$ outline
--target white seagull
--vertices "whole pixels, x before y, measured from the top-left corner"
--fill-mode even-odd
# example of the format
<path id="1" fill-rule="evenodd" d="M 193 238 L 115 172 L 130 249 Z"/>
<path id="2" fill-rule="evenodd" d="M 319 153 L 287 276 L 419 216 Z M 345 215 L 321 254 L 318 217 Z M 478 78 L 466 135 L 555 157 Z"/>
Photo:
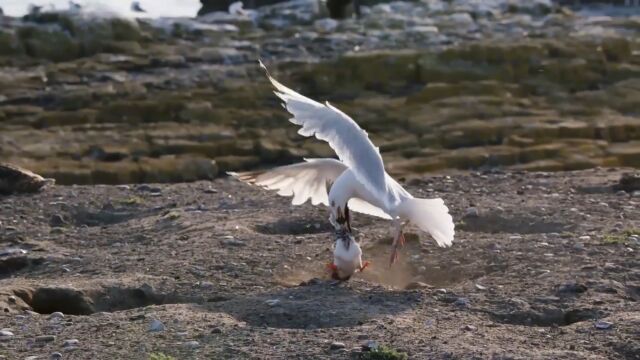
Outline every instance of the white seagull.
<path id="1" fill-rule="evenodd" d="M 299 205 L 310 199 L 313 205 L 323 204 L 330 207 L 330 221 L 339 233 L 334 252 L 333 277 L 346 280 L 356 271 L 362 271 L 367 264 L 362 264 L 360 248 L 351 235 L 350 210 L 390 220 L 393 224 L 394 233 L 390 264 L 398 259 L 398 248 L 404 244 L 403 228 L 410 223 L 430 234 L 440 247 L 450 247 L 454 239 L 454 223 L 446 205 L 441 198 L 427 199 L 415 198 L 385 171 L 379 149 L 373 145 L 365 131 L 350 117 L 327 102 L 322 104 L 303 96 L 281 84 L 270 75 L 261 60 L 260 64 L 275 89 L 274 93 L 284 102 L 283 106 L 294 116 L 289 121 L 301 127 L 297 133 L 306 137 L 314 136 L 327 142 L 339 158 L 307 159 L 300 163 L 278 167 L 265 171 L 255 171 L 229 174 L 246 183 L 257 185 L 270 190 L 278 190 L 278 195 L 293 196 L 292 204 Z"/>

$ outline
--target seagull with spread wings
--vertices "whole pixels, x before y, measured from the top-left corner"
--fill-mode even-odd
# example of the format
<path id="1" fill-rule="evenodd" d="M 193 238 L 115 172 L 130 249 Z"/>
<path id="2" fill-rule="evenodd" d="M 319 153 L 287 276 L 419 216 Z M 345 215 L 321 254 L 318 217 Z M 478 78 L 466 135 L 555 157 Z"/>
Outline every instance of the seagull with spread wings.
<path id="1" fill-rule="evenodd" d="M 277 191 L 280 196 L 293 196 L 292 204 L 299 205 L 310 199 L 313 205 L 323 204 L 330 207 L 330 221 L 338 232 L 332 267 L 334 278 L 346 280 L 355 272 L 363 270 L 366 264 L 362 264 L 360 248 L 351 235 L 350 211 L 371 215 L 392 221 L 394 232 L 390 264 L 398 260 L 398 248 L 404 245 L 403 228 L 410 223 L 431 235 L 440 247 L 450 247 L 454 239 L 454 223 L 442 198 L 428 199 L 415 198 L 385 171 L 379 149 L 373 145 L 366 132 L 350 117 L 327 102 L 322 104 L 308 98 L 286 87 L 272 77 L 262 62 L 260 62 L 275 90 L 275 94 L 281 99 L 286 110 L 294 116 L 289 121 L 300 126 L 298 133 L 306 137 L 314 136 L 318 139 L 326 141 L 335 152 L 338 158 L 308 159 L 300 163 L 278 167 L 265 171 L 254 171 L 229 174 L 244 182 Z"/>

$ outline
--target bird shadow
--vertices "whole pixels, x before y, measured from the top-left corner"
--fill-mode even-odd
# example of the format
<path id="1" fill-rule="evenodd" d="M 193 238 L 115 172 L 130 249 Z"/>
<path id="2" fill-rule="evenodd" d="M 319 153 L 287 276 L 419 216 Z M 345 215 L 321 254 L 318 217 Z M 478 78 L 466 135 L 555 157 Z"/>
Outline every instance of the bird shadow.
<path id="1" fill-rule="evenodd" d="M 390 290 L 377 286 L 373 288 L 361 286 L 364 283 L 342 283 L 336 284 L 330 281 L 324 281 L 315 279 L 304 286 L 282 289 L 277 291 L 237 298 L 205 305 L 209 310 L 224 312 L 252 326 L 263 326 L 277 328 L 306 329 L 360 326 L 370 320 L 407 311 L 422 300 L 422 294 L 418 292 L 396 291 Z"/>

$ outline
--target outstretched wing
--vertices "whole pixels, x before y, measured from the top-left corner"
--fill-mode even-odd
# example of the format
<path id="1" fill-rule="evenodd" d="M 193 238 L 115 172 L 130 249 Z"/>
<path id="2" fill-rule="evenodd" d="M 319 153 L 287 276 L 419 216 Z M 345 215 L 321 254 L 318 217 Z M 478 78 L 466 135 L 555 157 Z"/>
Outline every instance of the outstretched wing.
<path id="1" fill-rule="evenodd" d="M 355 121 L 335 107 L 331 106 L 328 102 L 324 105 L 301 95 L 283 85 L 270 76 L 265 66 L 260 61 L 260 66 L 265 70 L 270 81 L 276 89 L 274 93 L 284 101 L 284 107 L 294 116 L 289 120 L 293 123 L 301 126 L 298 133 L 303 136 L 308 137 L 313 136 L 328 143 L 342 162 L 352 170 L 357 180 L 361 182 L 369 191 L 384 200 L 386 196 L 386 185 L 384 165 L 378 148 L 373 145 L 365 131 L 359 127 Z"/>
<path id="2" fill-rule="evenodd" d="M 261 171 L 253 171 L 237 173 L 229 172 L 228 174 L 233 176 L 244 182 L 251 184 L 260 186 L 269 190 L 278 190 L 278 194 L 282 196 L 293 196 L 292 204 L 297 205 L 303 204 L 310 199 L 313 205 L 323 204 L 328 206 L 328 188 L 347 167 L 341 162 L 337 160 L 327 158 L 325 159 L 308 159 L 304 162 L 291 165 L 277 167 L 269 170 Z"/>
<path id="3" fill-rule="evenodd" d="M 297 205 L 303 204 L 310 199 L 313 205 L 323 204 L 328 207 L 328 189 L 335 181 L 347 168 L 342 162 L 334 159 L 324 158 L 326 159 L 305 159 L 306 162 L 274 168 L 266 171 L 230 172 L 228 174 L 246 183 L 263 187 L 269 190 L 277 190 L 279 195 L 286 196 L 293 196 L 292 204 Z M 349 207 L 352 211 L 388 219 L 392 218 L 382 210 L 357 197 L 349 200 Z"/>

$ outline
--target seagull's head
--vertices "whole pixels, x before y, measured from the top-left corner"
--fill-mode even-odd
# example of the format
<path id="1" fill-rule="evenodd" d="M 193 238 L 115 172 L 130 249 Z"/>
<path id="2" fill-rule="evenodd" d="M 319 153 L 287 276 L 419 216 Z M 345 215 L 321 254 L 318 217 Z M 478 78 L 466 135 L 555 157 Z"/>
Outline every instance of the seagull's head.
<path id="1" fill-rule="evenodd" d="M 340 229 L 336 233 L 336 241 L 334 251 L 334 262 L 328 266 L 331 272 L 331 277 L 336 280 L 344 281 L 349 280 L 354 273 L 362 268 L 362 252 L 360 246 L 349 231 Z"/>

